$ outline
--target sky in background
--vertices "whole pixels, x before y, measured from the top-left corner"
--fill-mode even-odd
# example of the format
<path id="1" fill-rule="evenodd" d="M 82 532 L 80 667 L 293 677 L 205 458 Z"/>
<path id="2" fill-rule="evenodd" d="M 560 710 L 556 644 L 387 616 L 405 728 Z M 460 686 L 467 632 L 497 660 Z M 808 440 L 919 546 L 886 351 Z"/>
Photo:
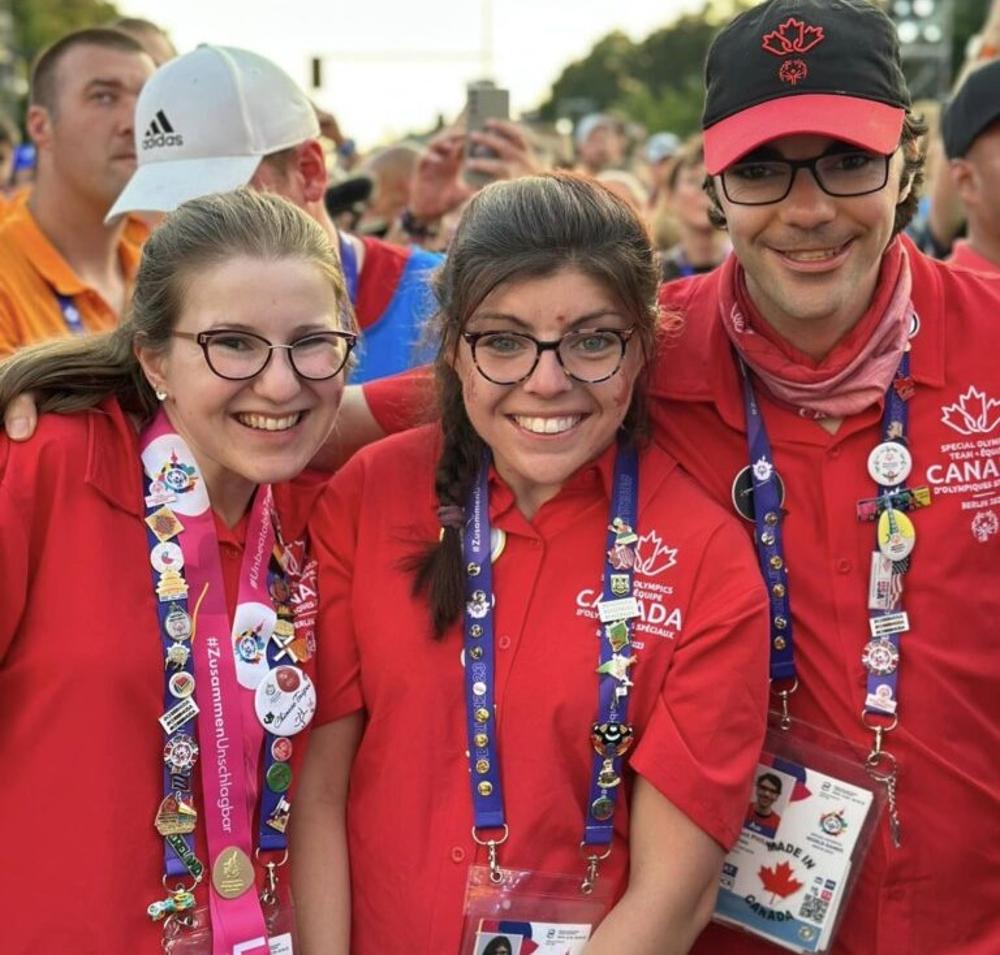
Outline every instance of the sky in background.
<path id="1" fill-rule="evenodd" d="M 618 28 L 638 40 L 685 12 L 701 8 L 701 0 L 441 0 L 324 0 L 117 0 L 122 13 L 150 19 L 167 29 L 181 53 L 203 42 L 248 48 L 272 58 L 308 90 L 311 56 L 323 57 L 323 87 L 314 94 L 319 104 L 335 113 L 344 132 L 364 148 L 433 126 L 439 114 L 454 115 L 464 104 L 466 82 L 490 76 L 511 91 L 512 114 L 537 107 L 549 94 L 551 85 L 566 64 L 585 55 L 599 38 Z"/>

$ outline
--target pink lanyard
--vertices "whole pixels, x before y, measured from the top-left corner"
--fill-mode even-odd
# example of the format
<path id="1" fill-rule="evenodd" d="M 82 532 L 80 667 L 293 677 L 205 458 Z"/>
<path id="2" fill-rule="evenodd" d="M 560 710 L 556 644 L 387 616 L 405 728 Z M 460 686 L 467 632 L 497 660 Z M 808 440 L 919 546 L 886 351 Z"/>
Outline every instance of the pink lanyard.
<path id="1" fill-rule="evenodd" d="M 246 547 L 240 572 L 238 606 L 230 624 L 214 522 L 204 481 L 191 451 L 161 411 L 141 435 L 142 461 L 150 482 L 149 508 L 166 502 L 184 527 L 177 535 L 177 551 L 173 551 L 174 565 L 160 574 L 174 593 L 188 591 L 194 630 L 190 645 L 194 668 L 198 739 L 205 762 L 202 773 L 202 812 L 205 822 L 211 874 L 210 903 L 214 955 L 238 951 L 247 955 L 268 955 L 264 916 L 255 888 L 251 823 L 257 801 L 256 778 L 264 730 L 255 716 L 253 692 L 270 671 L 264 649 L 277 619 L 267 588 L 267 564 L 275 543 L 271 487 L 259 487 L 249 518 Z M 233 648 L 250 633 L 261 652 L 236 654 Z M 192 716 L 168 734 L 167 746 L 181 738 Z"/>

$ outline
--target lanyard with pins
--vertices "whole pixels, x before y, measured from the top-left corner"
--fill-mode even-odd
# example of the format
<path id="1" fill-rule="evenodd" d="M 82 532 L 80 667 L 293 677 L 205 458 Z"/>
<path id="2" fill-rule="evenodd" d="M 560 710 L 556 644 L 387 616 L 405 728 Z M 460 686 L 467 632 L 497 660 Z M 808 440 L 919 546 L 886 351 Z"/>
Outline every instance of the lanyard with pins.
<path id="1" fill-rule="evenodd" d="M 858 519 L 877 522 L 876 549 L 873 553 L 869 593 L 870 640 L 864 649 L 862 662 L 868 672 L 865 704 L 861 714 L 862 723 L 873 735 L 873 744 L 865 763 L 870 776 L 886 788 L 890 835 L 894 845 L 900 846 L 900 829 L 896 795 L 897 763 L 894 755 L 883 747 L 883 736 L 897 727 L 897 672 L 900 654 L 899 636 L 909 629 L 908 615 L 901 609 L 902 575 L 907 571 L 915 537 L 913 526 L 905 512 L 930 504 L 929 489 L 903 487 L 913 465 L 907 446 L 907 402 L 914 391 L 907 348 L 887 391 L 880 431 L 881 440 L 868 457 L 868 471 L 877 484 L 877 497 L 857 503 Z M 773 690 L 781 701 L 781 726 L 786 729 L 790 727 L 789 699 L 798 687 L 795 665 L 787 570 L 784 555 L 782 525 L 783 485 L 774 467 L 770 443 L 746 364 L 740 360 L 750 461 L 744 482 L 738 478 L 733 492 L 752 494 L 755 541 L 759 564 L 768 588 L 770 607 L 770 674 L 773 688 L 781 680 L 781 687 Z"/>
<path id="2" fill-rule="evenodd" d="M 602 600 L 598 608 L 602 625 L 598 666 L 599 710 L 590 735 L 593 751 L 590 793 L 581 848 L 588 865 L 580 888 L 586 894 L 593 892 L 599 862 L 610 854 L 617 792 L 621 782 L 621 760 L 633 741 L 633 731 L 627 720 L 629 670 L 635 660 L 631 650 L 632 620 L 639 615 L 638 602 L 632 591 L 637 542 L 638 460 L 635 446 L 622 444 L 616 456 L 607 540 Z M 467 508 L 467 521 L 463 537 L 463 553 L 466 566 L 464 633 L 466 720 L 474 818 L 472 834 L 475 843 L 487 847 L 491 881 L 503 882 L 497 850 L 508 838 L 498 758 L 495 701 L 494 612 L 488 496 L 489 454 L 486 450 Z"/>

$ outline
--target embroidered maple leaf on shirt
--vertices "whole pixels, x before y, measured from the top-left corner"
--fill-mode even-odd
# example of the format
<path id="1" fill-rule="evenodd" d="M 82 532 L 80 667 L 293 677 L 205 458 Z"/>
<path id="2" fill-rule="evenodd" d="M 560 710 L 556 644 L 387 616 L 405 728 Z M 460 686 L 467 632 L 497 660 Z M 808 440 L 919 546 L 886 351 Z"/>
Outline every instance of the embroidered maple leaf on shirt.
<path id="1" fill-rule="evenodd" d="M 777 897 L 785 898 L 793 894 L 803 887 L 804 883 L 799 882 L 794 876 L 794 872 L 788 862 L 784 861 L 773 867 L 760 867 L 758 875 L 765 889 L 771 893 L 771 902 L 772 906 Z"/>
<path id="2" fill-rule="evenodd" d="M 804 21 L 791 17 L 773 31 L 763 36 L 763 49 L 777 56 L 784 56 L 794 53 L 803 54 L 810 50 L 823 40 L 825 35 L 822 27 L 808 26 Z"/>

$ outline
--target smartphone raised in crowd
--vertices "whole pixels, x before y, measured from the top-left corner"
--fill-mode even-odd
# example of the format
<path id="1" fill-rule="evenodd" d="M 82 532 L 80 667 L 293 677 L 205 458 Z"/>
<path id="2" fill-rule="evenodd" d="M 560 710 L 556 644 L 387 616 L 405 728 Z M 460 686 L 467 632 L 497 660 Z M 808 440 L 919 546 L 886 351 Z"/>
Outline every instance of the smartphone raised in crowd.
<path id="1" fill-rule="evenodd" d="M 488 119 L 509 119 L 509 91 L 489 84 L 470 84 L 467 91 L 466 126 L 468 133 L 483 131 Z M 469 137 L 466 142 L 466 158 L 496 158 L 497 153 L 488 147 L 473 143 Z M 470 186 L 480 187 L 489 183 L 493 177 L 483 172 L 466 169 L 463 176 Z"/>

